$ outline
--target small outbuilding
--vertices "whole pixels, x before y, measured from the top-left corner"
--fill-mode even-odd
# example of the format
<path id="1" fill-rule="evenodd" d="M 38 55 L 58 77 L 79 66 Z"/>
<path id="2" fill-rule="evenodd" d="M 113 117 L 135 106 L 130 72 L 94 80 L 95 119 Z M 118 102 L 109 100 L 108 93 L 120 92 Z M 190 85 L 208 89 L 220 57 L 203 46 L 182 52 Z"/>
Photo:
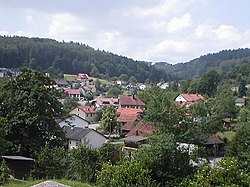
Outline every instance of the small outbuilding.
<path id="1" fill-rule="evenodd" d="M 34 163 L 34 159 L 26 157 L 20 156 L 2 156 L 2 160 L 4 160 L 11 171 L 11 175 L 15 176 L 14 177 L 14 178 L 21 179 L 27 179 L 32 167 Z"/>

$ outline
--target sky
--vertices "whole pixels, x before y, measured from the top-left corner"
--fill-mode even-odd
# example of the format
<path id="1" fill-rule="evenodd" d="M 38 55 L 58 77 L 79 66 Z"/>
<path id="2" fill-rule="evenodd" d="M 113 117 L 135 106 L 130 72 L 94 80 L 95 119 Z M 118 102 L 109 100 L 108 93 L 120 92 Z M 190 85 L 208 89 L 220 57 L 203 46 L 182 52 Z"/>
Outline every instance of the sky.
<path id="1" fill-rule="evenodd" d="M 140 61 L 157 62 L 167 62 L 173 64 L 182 62 L 186 62 L 205 54 L 218 52 L 227 49 L 250 48 L 250 13 L 249 9 L 250 5 L 250 0 L 139 0 L 21 0 L 0 0 L 0 35 L 50 38 L 59 41 L 72 41 L 86 44 L 96 49 L 102 50 L 110 52 Z"/>

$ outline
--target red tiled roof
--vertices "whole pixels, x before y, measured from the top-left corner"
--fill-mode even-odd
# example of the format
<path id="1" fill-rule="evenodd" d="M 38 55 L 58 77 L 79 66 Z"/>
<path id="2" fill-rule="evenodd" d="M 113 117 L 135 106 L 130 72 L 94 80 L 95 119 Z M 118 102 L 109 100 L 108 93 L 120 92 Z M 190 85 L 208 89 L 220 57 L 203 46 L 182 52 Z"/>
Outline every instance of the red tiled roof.
<path id="1" fill-rule="evenodd" d="M 135 127 L 133 122 L 126 122 L 126 123 L 121 129 L 124 131 L 130 131 Z"/>
<path id="2" fill-rule="evenodd" d="M 102 98 L 100 97 L 96 99 L 96 103 L 100 105 L 104 105 L 109 103 L 109 104 L 114 106 L 118 106 L 118 98 Z"/>
<path id="3" fill-rule="evenodd" d="M 140 113 L 144 112 L 143 111 L 142 109 L 128 108 L 120 108 L 116 111 L 120 114 L 118 118 L 117 119 L 118 122 L 133 122 L 139 117 Z"/>
<path id="4" fill-rule="evenodd" d="M 89 77 L 87 74 L 79 73 L 77 77 L 77 79 L 88 79 Z"/>
<path id="5" fill-rule="evenodd" d="M 205 98 L 200 94 L 180 94 L 186 101 L 191 103 L 201 100 L 205 101 Z"/>
<path id="6" fill-rule="evenodd" d="M 78 108 L 86 113 L 96 113 L 95 109 L 89 106 L 84 106 L 80 105 L 82 106 L 78 106 Z"/>
<path id="7" fill-rule="evenodd" d="M 144 136 L 153 134 L 153 132 L 155 128 L 151 125 L 147 125 L 143 123 L 139 123 L 125 136 Z"/>
<path id="8" fill-rule="evenodd" d="M 72 95 L 77 95 L 78 94 L 79 96 L 80 92 L 78 89 L 68 89 L 64 91 L 66 92 L 65 93 Z"/>
<path id="9" fill-rule="evenodd" d="M 120 95 L 119 98 L 120 105 L 133 106 L 143 106 L 145 105 L 144 102 L 142 102 L 139 98 L 134 95 Z"/>

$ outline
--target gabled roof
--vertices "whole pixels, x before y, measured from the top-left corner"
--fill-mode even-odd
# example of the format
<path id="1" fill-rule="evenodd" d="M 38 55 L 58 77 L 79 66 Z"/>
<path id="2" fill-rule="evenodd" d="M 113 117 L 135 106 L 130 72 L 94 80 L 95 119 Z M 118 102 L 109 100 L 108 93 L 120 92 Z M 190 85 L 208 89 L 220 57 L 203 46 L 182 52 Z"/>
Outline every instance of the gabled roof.
<path id="1" fill-rule="evenodd" d="M 66 88 L 65 93 L 72 95 L 80 95 L 80 93 L 79 89 L 67 89 Z"/>
<path id="2" fill-rule="evenodd" d="M 100 97 L 96 98 L 96 103 L 99 105 L 107 105 L 110 104 L 108 105 L 118 106 L 118 98 L 105 98 Z"/>
<path id="3" fill-rule="evenodd" d="M 121 129 L 124 131 L 131 131 L 134 127 L 134 123 L 132 122 L 126 122 L 125 124 Z"/>
<path id="4" fill-rule="evenodd" d="M 83 105 L 77 107 L 77 108 L 88 114 L 90 114 L 93 113 L 91 114 L 96 113 L 95 109 L 89 106 L 81 106 Z"/>
<path id="5" fill-rule="evenodd" d="M 72 118 L 73 116 L 87 122 L 89 124 L 91 123 L 87 120 L 75 114 L 69 114 L 69 116 L 62 118 L 60 118 L 56 119 L 56 123 L 61 123 L 59 122 L 66 121 L 68 119 Z"/>
<path id="6" fill-rule="evenodd" d="M 209 134 L 211 135 L 205 134 L 207 135 L 202 135 L 200 138 L 202 144 L 207 145 L 221 144 L 225 144 L 224 143 L 216 134 Z"/>
<path id="7" fill-rule="evenodd" d="M 119 101 L 120 105 L 133 106 L 145 106 L 145 103 L 140 100 L 137 96 L 133 95 L 120 95 L 119 97 Z"/>
<path id="8" fill-rule="evenodd" d="M 153 134 L 153 132 L 155 129 L 152 125 L 146 124 L 145 124 L 141 122 L 142 123 L 138 123 L 126 136 L 128 137 L 129 136 L 145 136 Z"/>
<path id="9" fill-rule="evenodd" d="M 57 85 L 68 85 L 68 82 L 66 80 L 62 79 L 56 79 L 55 81 Z"/>
<path id="10" fill-rule="evenodd" d="M 80 140 L 86 136 L 86 135 L 92 131 L 93 131 L 93 129 L 85 128 L 75 127 L 73 128 L 71 127 L 66 126 L 64 127 L 66 131 L 66 137 L 67 139 Z"/>
<path id="11" fill-rule="evenodd" d="M 192 102 L 196 102 L 200 100 L 206 101 L 205 100 L 205 98 L 200 94 L 180 94 L 186 101 L 192 103 Z"/>

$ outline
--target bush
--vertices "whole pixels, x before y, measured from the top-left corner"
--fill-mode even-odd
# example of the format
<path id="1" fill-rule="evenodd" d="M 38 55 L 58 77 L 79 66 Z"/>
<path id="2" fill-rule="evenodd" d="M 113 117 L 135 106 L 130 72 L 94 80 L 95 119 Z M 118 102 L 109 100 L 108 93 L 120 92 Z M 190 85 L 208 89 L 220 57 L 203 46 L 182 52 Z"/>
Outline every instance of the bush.
<path id="1" fill-rule="evenodd" d="M 2 184 L 6 182 L 9 177 L 10 171 L 10 170 L 6 164 L 5 161 L 2 161 L 0 168 L 0 184 Z"/>

